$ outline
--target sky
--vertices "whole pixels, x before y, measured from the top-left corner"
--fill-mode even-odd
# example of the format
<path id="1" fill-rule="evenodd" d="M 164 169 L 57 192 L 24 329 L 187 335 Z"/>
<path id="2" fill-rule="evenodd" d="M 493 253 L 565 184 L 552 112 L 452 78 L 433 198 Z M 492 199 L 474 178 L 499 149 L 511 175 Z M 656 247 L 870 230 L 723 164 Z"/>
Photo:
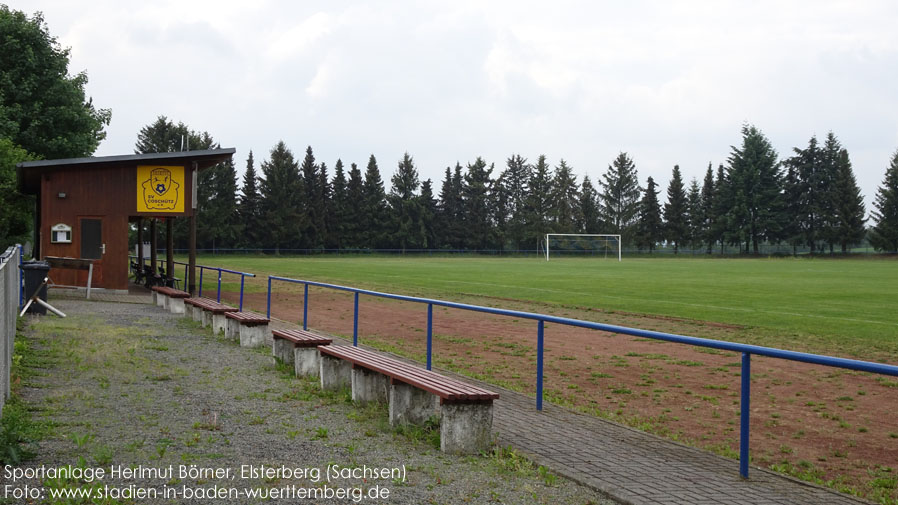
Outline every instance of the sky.
<path id="1" fill-rule="evenodd" d="M 402 154 L 412 154 L 422 180 L 432 178 L 437 192 L 446 167 L 480 158 L 495 164 L 495 178 L 511 155 L 519 154 L 532 161 L 544 153 L 553 167 L 563 158 L 578 176 L 597 180 L 620 151 L 635 161 L 642 186 L 651 175 L 665 193 L 673 165 L 679 164 L 685 179 L 702 179 L 709 164 L 725 163 L 745 123 L 759 127 L 783 159 L 815 135 L 821 140 L 832 130 L 849 152 L 868 210 L 898 144 L 898 29 L 898 2 L 853 0 L 787 1 L 466 1 L 232 1 L 28 0 L 10 3 L 12 9 L 42 12 L 51 33 L 71 52 L 70 72 L 88 72 L 87 91 L 97 107 L 112 109 L 112 121 L 96 156 L 133 153 L 138 131 L 161 115 L 199 131 L 208 131 L 222 147 L 236 147 L 235 163 L 241 175 L 251 149 L 258 167 L 280 139 L 301 159 L 308 145 L 332 173 L 337 158 L 364 166 L 374 153 L 387 186 Z"/>

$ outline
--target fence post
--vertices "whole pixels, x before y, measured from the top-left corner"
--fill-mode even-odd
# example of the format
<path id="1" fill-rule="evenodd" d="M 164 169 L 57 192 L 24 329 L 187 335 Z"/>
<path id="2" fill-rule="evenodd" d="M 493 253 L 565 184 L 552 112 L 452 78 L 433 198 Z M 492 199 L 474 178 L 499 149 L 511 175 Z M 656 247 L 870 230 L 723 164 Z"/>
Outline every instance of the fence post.
<path id="1" fill-rule="evenodd" d="M 244 289 L 245 275 L 241 274 L 240 298 L 239 303 L 239 310 L 242 311 L 243 307 Z"/>
<path id="2" fill-rule="evenodd" d="M 432 370 L 432 339 L 433 333 L 432 329 L 433 315 L 433 304 L 428 302 L 427 317 L 427 362 L 426 366 L 427 370 Z"/>
<path id="3" fill-rule="evenodd" d="M 272 279 L 269 275 L 268 279 L 267 298 L 267 302 L 266 317 L 270 319 L 271 317 L 271 297 L 272 283 Z"/>
<path id="4" fill-rule="evenodd" d="M 542 411 L 543 395 L 543 362 L 544 340 L 544 322 L 541 318 L 538 322 L 537 351 L 537 377 L 536 406 L 538 411 Z"/>
<path id="5" fill-rule="evenodd" d="M 216 301 L 220 303 L 221 299 L 221 286 L 222 272 L 219 268 L 218 270 L 217 289 L 217 297 Z"/>
<path id="6" fill-rule="evenodd" d="M 204 269 L 202 266 L 198 266 L 200 271 L 199 280 L 199 285 L 198 296 L 202 298 L 203 280 L 203 275 Z"/>
<path id="7" fill-rule="evenodd" d="M 309 287 L 308 283 L 304 283 L 304 289 L 303 312 L 303 330 L 308 330 L 307 320 L 308 316 L 308 295 Z"/>
<path id="8" fill-rule="evenodd" d="M 748 479 L 749 451 L 749 441 L 750 425 L 749 421 L 750 411 L 750 367 L 751 355 L 743 351 L 742 356 L 741 383 L 741 395 L 740 458 L 740 474 L 743 479 Z"/>
<path id="9" fill-rule="evenodd" d="M 18 306 L 21 307 L 25 304 L 24 297 L 25 296 L 24 291 L 23 270 L 19 267 L 19 273 L 18 277 L 19 281 L 19 296 L 20 302 Z M 20 267 L 23 263 L 23 246 L 18 243 L 19 260 L 18 263 Z"/>
<path id="10" fill-rule="evenodd" d="M 359 311 L 359 293 L 357 290 L 354 294 L 354 311 L 353 334 L 353 345 L 358 347 L 358 333 Z"/>

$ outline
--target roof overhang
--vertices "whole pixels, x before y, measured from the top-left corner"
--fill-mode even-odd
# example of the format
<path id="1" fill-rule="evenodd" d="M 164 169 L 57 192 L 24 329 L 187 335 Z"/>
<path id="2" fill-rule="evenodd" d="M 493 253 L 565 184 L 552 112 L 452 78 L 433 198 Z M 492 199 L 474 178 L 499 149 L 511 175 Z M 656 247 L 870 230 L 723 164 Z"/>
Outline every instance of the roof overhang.
<path id="1" fill-rule="evenodd" d="M 164 163 L 170 165 L 176 165 L 193 166 L 194 162 L 199 170 L 205 169 L 230 159 L 236 151 L 235 147 L 216 149 L 178 152 L 155 153 L 62 159 L 21 162 L 16 165 L 18 184 L 20 191 L 27 194 L 36 194 L 40 186 L 40 176 L 45 173 L 62 170 L 75 170 L 90 167 L 117 166 L 135 166 L 141 164 L 149 164 Z"/>

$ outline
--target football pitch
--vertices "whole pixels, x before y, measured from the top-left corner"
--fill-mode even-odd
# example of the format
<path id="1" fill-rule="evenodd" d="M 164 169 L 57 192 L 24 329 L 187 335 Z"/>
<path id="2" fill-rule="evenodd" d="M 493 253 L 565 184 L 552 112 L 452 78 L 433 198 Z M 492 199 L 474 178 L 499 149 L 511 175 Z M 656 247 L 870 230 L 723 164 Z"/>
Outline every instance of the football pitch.
<path id="1" fill-rule="evenodd" d="M 539 258 L 462 256 L 450 257 L 426 256 L 216 256 L 206 255 L 199 258 L 198 263 L 256 273 L 255 290 L 268 274 L 377 290 L 502 307 L 512 305 L 539 313 L 552 306 L 679 318 L 744 327 L 752 342 L 770 346 L 802 347 L 816 352 L 850 350 L 849 355 L 869 358 L 893 354 L 898 348 L 898 263 L 893 259 L 866 259 L 787 258 L 769 259 L 672 258 L 626 258 L 621 262 L 612 259 L 562 258 L 547 262 Z M 601 321 L 602 313 L 595 313 L 594 320 Z"/>

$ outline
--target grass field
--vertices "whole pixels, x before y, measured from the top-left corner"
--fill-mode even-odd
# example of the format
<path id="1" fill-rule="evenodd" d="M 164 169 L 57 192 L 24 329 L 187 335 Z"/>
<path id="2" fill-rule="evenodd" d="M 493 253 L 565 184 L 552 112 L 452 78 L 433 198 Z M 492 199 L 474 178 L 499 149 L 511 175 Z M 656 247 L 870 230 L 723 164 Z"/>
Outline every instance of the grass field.
<path id="1" fill-rule="evenodd" d="M 256 285 L 270 274 L 452 300 L 486 297 L 499 298 L 479 302 L 502 307 L 505 300 L 692 319 L 748 327 L 747 335 L 755 343 L 882 359 L 898 351 L 898 261 L 887 259 L 713 259 L 673 258 L 626 259 L 622 261 L 568 258 L 546 262 L 536 258 L 323 256 L 311 257 L 203 256 L 198 263 L 263 274 Z"/>

